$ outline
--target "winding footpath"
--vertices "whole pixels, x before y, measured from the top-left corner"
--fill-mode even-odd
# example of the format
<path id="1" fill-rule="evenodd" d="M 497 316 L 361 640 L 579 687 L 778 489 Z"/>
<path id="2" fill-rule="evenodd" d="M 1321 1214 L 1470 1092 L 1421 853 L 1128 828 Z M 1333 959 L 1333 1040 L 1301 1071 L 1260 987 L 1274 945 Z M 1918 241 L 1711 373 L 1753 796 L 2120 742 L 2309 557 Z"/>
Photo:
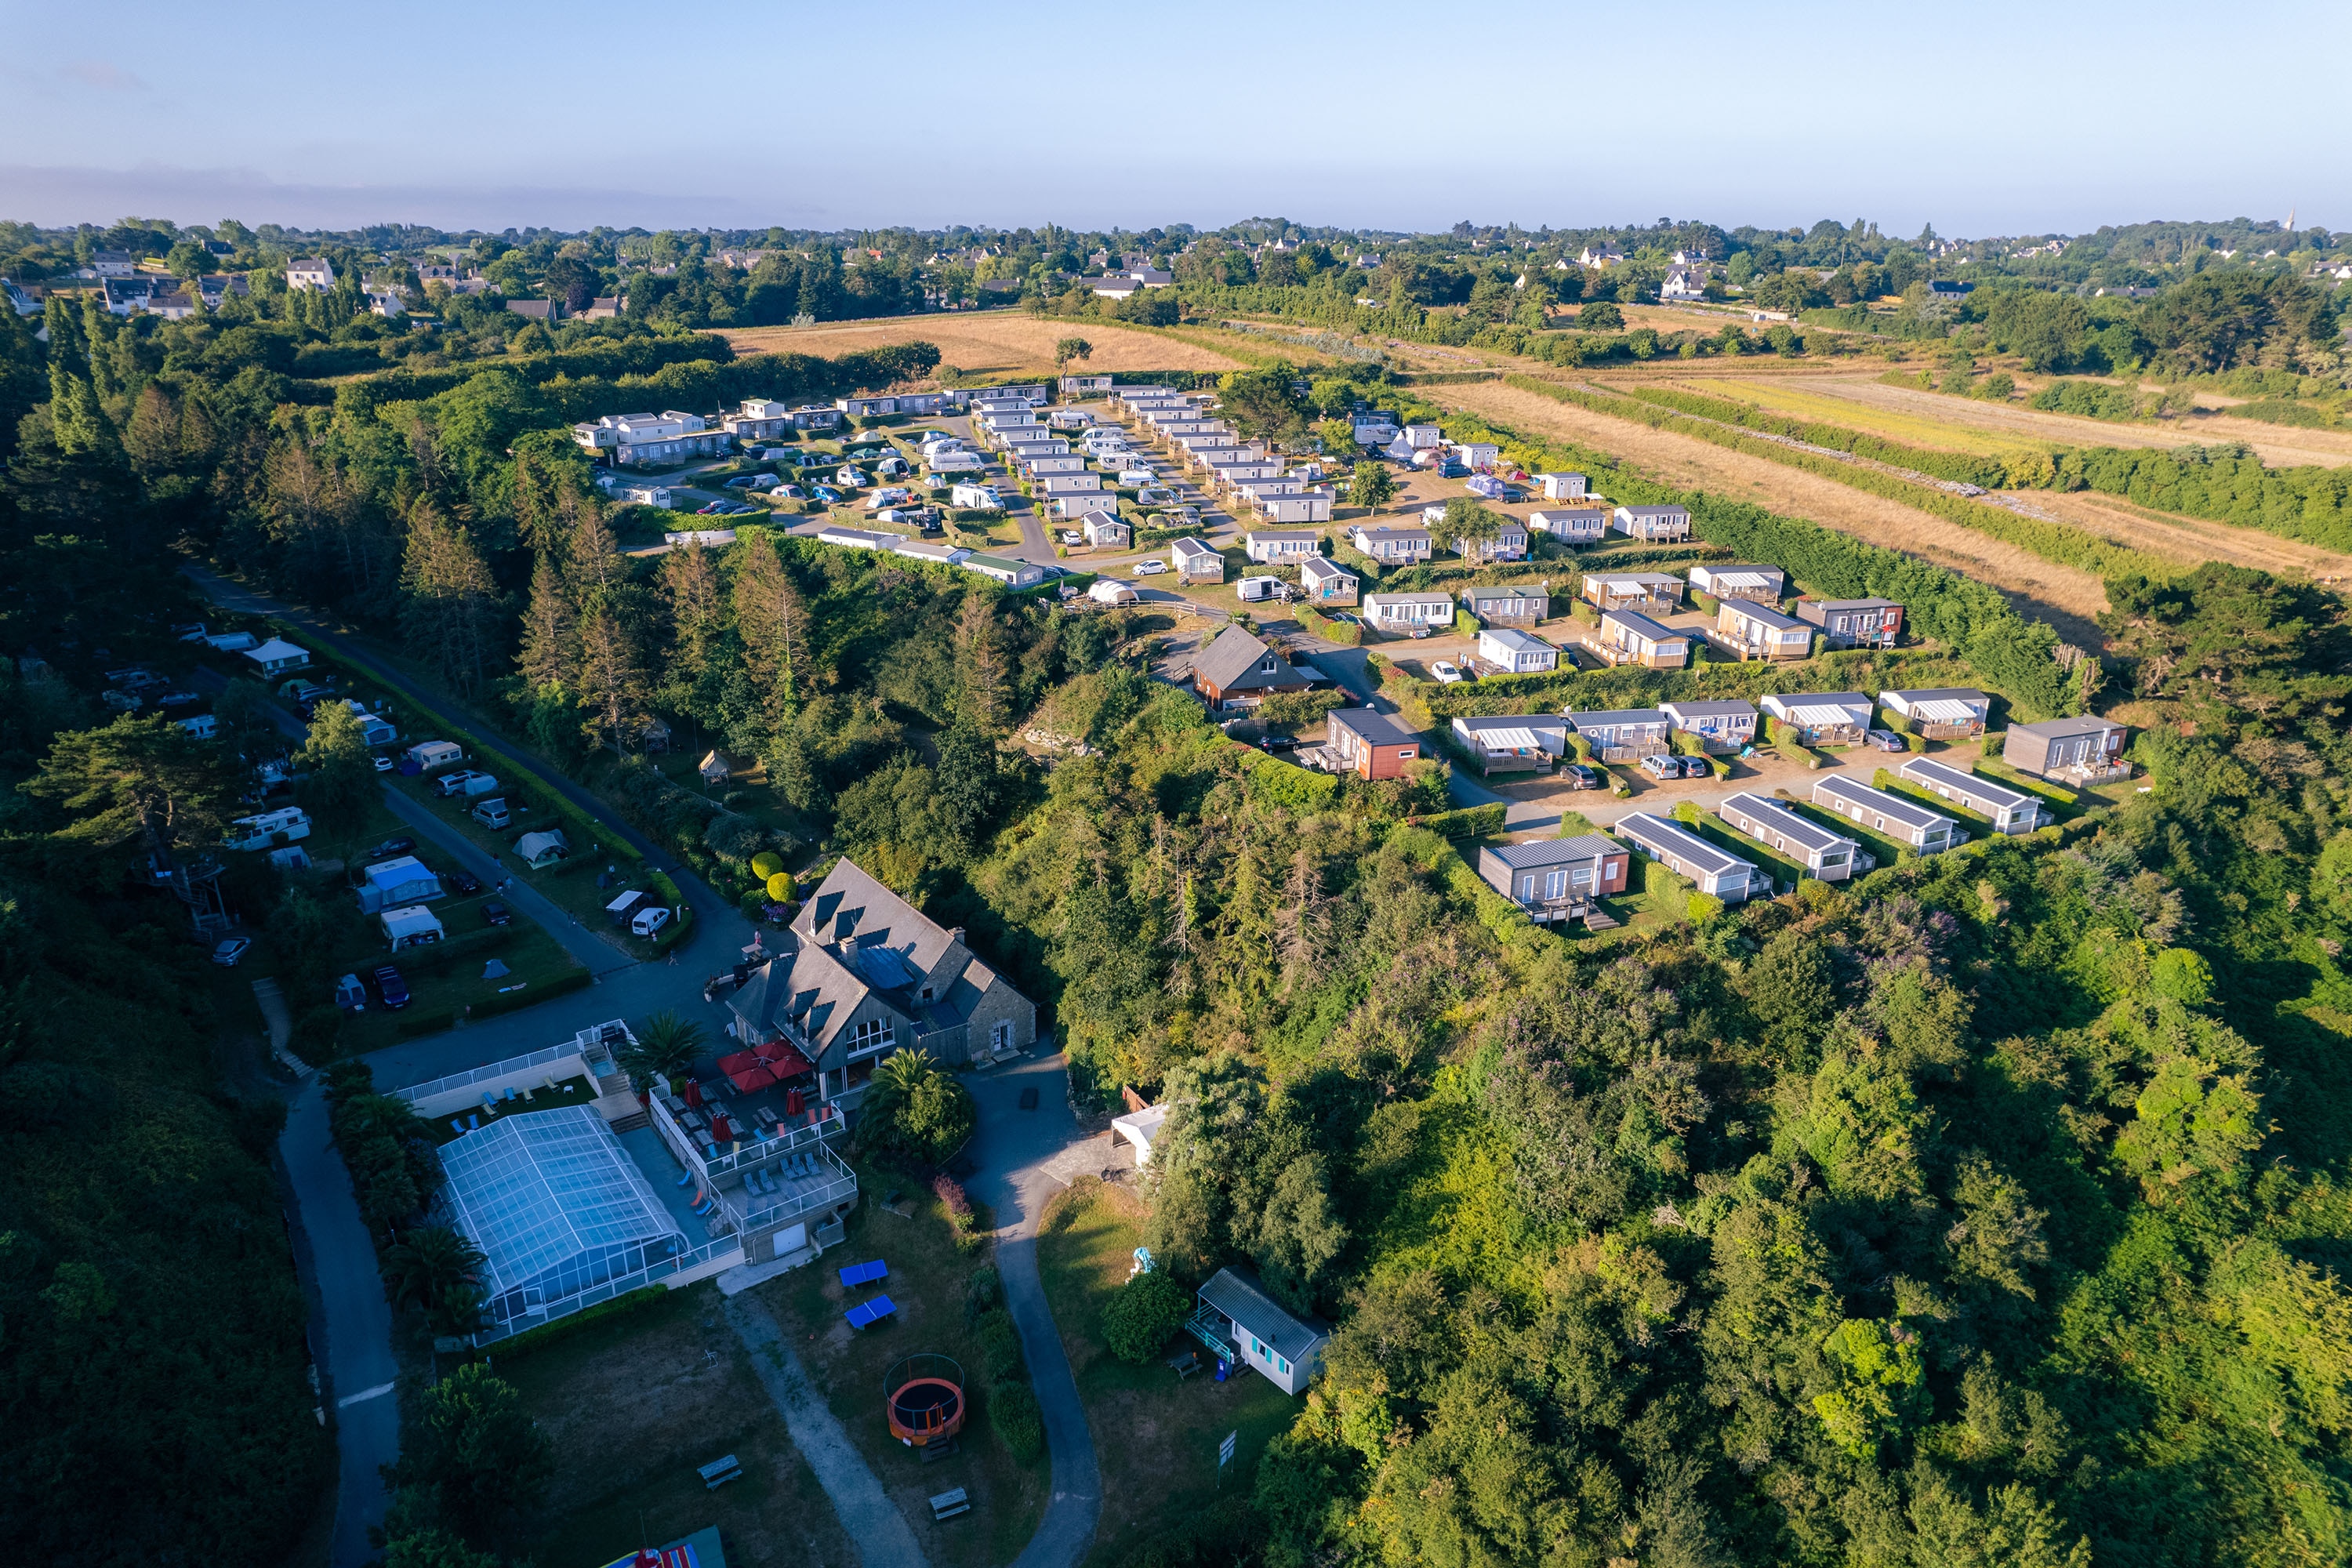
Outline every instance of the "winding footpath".
<path id="1" fill-rule="evenodd" d="M 1043 1167 L 1081 1136 L 1068 1100 L 1066 1062 L 1057 1055 L 962 1078 L 980 1105 L 979 1131 L 971 1153 L 981 1167 L 969 1190 L 994 1211 L 999 1273 L 1044 1417 L 1050 1458 L 1050 1494 L 1045 1513 L 1013 1568 L 1075 1568 L 1092 1547 L 1102 1507 L 1102 1483 L 1093 1436 L 1042 1282 L 1037 1261 L 1037 1234 L 1044 1209 L 1058 1187 Z M 1024 1090 L 1035 1090 L 1034 1109 L 1020 1108 Z"/>

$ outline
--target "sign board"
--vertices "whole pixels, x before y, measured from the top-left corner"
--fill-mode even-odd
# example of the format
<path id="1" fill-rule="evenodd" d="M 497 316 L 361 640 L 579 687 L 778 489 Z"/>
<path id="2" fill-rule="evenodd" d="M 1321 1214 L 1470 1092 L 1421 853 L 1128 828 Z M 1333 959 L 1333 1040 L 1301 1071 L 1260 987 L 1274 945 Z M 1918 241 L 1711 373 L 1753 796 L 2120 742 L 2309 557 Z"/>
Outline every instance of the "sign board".
<path id="1" fill-rule="evenodd" d="M 1237 1431 L 1231 1433 L 1222 1441 L 1220 1450 L 1220 1468 L 1234 1459 L 1237 1447 Z"/>

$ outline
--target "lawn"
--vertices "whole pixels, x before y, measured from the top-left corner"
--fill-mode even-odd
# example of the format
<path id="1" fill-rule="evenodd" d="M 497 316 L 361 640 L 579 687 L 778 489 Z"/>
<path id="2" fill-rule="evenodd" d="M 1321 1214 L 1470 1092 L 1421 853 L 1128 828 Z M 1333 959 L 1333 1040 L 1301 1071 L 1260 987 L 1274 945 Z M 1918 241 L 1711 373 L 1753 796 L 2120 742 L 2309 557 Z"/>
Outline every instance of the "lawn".
<path id="1" fill-rule="evenodd" d="M 716 1524 L 730 1564 L 790 1568 L 856 1568 L 861 1560 L 749 1361 L 750 1353 L 721 1318 L 717 1287 L 707 1282 L 686 1290 L 659 1292 L 647 1305 L 580 1327 L 543 1346 L 499 1350 L 490 1358 L 493 1371 L 515 1385 L 555 1448 L 556 1476 L 542 1506 L 517 1524 L 515 1542 L 545 1568 L 601 1568 L 645 1542 L 655 1545 Z M 743 1478 L 710 1492 L 696 1473 L 698 1467 L 731 1452 L 742 1465 Z"/>
<path id="2" fill-rule="evenodd" d="M 1802 389 L 1783 381 L 1747 382 L 1710 377 L 1680 382 L 1676 389 L 1753 405 L 1796 418 L 1865 431 L 1906 445 L 2001 458 L 2050 450 L 2053 442 L 1995 434 L 1920 416 L 1872 407 L 1851 399 Z"/>
<path id="3" fill-rule="evenodd" d="M 1142 1242 L 1142 1205 L 1131 1190 L 1087 1177 L 1051 1201 L 1042 1220 L 1038 1259 L 1043 1280 L 1088 1418 L 1103 1477 L 1103 1510 L 1091 1563 L 1116 1563 L 1186 1516 L 1253 1483 L 1255 1464 L 1271 1437 L 1288 1429 L 1304 1404 L 1253 1373 L 1239 1370 L 1223 1384 L 1208 1370 L 1182 1380 L 1158 1359 L 1140 1367 L 1117 1360 L 1103 1344 L 1098 1329 L 1103 1306 L 1127 1282 L 1133 1249 Z M 1238 1434 L 1236 1462 L 1219 1476 L 1218 1447 L 1227 1434 Z M 1171 1354 L 1190 1341 L 1171 1341 Z"/>
<path id="4" fill-rule="evenodd" d="M 889 1168 L 860 1163 L 857 1173 L 864 1200 L 848 1218 L 846 1244 L 828 1248 L 822 1259 L 758 1288 L 793 1342 L 810 1377 L 874 1469 L 933 1564 L 983 1568 L 1013 1560 L 1034 1534 L 1050 1489 L 1047 1460 L 1021 1464 L 988 1423 L 982 1350 L 965 1311 L 968 1281 L 990 1258 L 989 1247 L 961 1250 L 943 1206 L 920 1180 Z M 889 1369 L 903 1357 L 919 1352 L 944 1354 L 961 1363 L 973 1407 L 954 1456 L 926 1465 L 888 1433 L 883 1395 Z M 886 1290 L 898 1310 L 865 1331 L 851 1329 L 842 1316 L 847 1306 L 874 1295 L 877 1288 L 843 1289 L 838 1269 L 872 1259 L 888 1265 Z M 926 1499 L 957 1487 L 968 1491 L 973 1511 L 942 1524 L 934 1521 Z M 896 1213 L 882 1202 L 893 1191 L 905 1194 Z"/>

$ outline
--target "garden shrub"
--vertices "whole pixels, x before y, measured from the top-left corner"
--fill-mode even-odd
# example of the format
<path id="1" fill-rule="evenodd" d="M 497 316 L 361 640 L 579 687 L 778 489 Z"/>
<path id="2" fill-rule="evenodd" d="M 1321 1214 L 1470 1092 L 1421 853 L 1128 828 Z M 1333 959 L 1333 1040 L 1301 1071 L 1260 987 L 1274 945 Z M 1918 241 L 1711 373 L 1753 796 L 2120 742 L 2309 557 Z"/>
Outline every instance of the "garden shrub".
<path id="1" fill-rule="evenodd" d="M 1033 1392 L 1024 1383 L 1013 1382 L 991 1386 L 986 1401 L 990 1423 L 1018 1461 L 1029 1464 L 1043 1456 L 1046 1446 L 1042 1410 Z"/>
<path id="2" fill-rule="evenodd" d="M 1184 1323 L 1190 1304 L 1182 1288 L 1165 1273 L 1157 1269 L 1137 1274 L 1104 1306 L 1101 1327 L 1108 1348 L 1121 1360 L 1140 1365 L 1153 1359 Z"/>
<path id="3" fill-rule="evenodd" d="M 982 1314 L 975 1328 L 983 1372 L 992 1384 L 1020 1378 L 1024 1369 L 1017 1330 L 1008 1311 L 1000 1308 Z"/>

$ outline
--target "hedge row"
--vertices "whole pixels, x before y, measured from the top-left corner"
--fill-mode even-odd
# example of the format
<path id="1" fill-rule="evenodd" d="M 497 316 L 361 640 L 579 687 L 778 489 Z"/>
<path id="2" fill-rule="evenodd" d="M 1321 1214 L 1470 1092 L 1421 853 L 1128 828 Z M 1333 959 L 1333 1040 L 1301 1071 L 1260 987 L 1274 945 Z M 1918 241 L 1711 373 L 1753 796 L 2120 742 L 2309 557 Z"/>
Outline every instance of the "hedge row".
<path id="1" fill-rule="evenodd" d="M 1297 619 L 1311 633 L 1326 640 L 1346 646 L 1360 646 L 1363 636 L 1362 623 L 1357 620 L 1342 622 L 1333 619 L 1308 606 L 1301 606 L 1297 613 Z"/>
<path id="2" fill-rule="evenodd" d="M 592 984 L 594 977 L 584 968 L 574 968 L 553 980 L 523 990 L 497 994 L 471 1005 L 465 1017 L 476 1024 L 488 1017 L 530 1006 Z M 455 1009 L 412 1016 L 398 1026 L 397 1034 L 404 1039 L 441 1033 L 457 1026 L 459 1016 Z"/>
<path id="3" fill-rule="evenodd" d="M 2150 509 L 2252 528 L 2331 548 L 2352 549 L 2352 474 L 2346 469 L 2310 466 L 2272 469 L 2244 446 L 2184 447 L 2167 453 L 2147 448 L 2089 448 L 2058 454 L 2047 485 L 2062 490 L 2089 489 L 2123 497 Z"/>

